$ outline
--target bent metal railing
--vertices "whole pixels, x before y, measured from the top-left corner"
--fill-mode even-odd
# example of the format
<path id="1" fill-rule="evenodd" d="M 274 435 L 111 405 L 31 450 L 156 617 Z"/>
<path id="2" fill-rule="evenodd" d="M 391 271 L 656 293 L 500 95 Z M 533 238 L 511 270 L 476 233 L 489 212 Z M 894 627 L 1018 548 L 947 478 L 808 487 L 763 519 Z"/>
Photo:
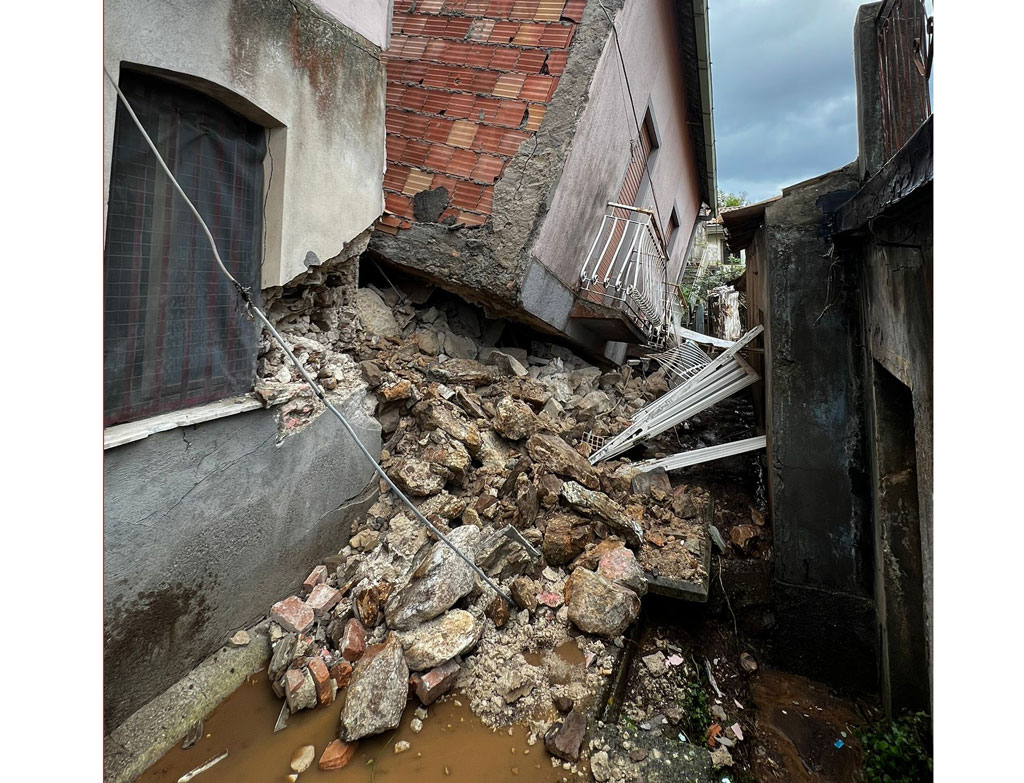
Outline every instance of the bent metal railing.
<path id="1" fill-rule="evenodd" d="M 583 298 L 622 310 L 646 336 L 651 345 L 664 344 L 668 324 L 667 301 L 669 290 L 667 282 L 667 258 L 662 241 L 653 222 L 653 211 L 646 209 L 610 202 L 606 205 L 611 211 L 605 215 L 581 270 L 579 287 Z M 624 211 L 631 216 L 623 217 L 615 213 Z"/>

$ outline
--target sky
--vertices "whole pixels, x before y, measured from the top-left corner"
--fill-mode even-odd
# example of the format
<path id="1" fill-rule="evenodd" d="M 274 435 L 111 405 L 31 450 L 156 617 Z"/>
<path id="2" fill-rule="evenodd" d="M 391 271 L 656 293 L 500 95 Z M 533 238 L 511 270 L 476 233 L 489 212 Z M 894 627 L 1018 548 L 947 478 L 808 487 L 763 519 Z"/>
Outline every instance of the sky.
<path id="1" fill-rule="evenodd" d="M 857 129 L 853 48 L 853 28 L 859 0 L 708 0 L 715 130 L 719 189 L 733 193 L 746 192 L 749 203 L 779 194 L 782 188 L 840 167 L 857 158 Z"/>

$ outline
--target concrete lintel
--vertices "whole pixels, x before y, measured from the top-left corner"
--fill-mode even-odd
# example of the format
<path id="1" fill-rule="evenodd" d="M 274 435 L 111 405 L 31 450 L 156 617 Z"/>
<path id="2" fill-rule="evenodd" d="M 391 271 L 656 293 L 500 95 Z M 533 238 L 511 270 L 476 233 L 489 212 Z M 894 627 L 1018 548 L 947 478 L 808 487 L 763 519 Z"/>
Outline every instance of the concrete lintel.
<path id="1" fill-rule="evenodd" d="M 190 408 L 109 427 L 104 430 L 104 450 L 141 440 L 157 433 L 181 427 L 194 425 L 233 415 L 258 409 L 264 407 L 260 401 L 251 395 L 241 395 Z"/>

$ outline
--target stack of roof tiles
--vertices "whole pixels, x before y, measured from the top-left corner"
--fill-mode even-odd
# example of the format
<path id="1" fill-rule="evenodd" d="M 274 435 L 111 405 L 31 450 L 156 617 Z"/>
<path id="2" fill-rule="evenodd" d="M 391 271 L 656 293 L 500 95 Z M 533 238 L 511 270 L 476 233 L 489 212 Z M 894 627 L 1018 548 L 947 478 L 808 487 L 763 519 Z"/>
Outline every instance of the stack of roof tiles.
<path id="1" fill-rule="evenodd" d="M 396 0 L 391 47 L 385 53 L 387 68 L 387 170 L 384 181 L 386 213 L 376 227 L 391 234 L 410 226 L 413 219 L 412 198 L 419 192 L 444 186 L 451 201 L 438 220 L 476 226 L 485 223 L 491 214 L 494 184 L 522 143 L 537 132 L 565 66 L 569 47 L 587 0 Z"/>

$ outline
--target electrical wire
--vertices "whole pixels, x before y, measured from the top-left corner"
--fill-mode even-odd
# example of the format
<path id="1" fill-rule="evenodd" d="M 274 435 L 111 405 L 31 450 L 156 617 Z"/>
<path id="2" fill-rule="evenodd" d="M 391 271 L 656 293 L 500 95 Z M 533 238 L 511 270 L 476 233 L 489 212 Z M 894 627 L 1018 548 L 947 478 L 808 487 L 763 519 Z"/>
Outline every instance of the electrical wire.
<path id="1" fill-rule="evenodd" d="M 104 72 L 164 172 L 197 219 L 209 242 L 215 259 L 222 273 L 232 284 L 245 304 L 249 313 L 261 321 L 297 369 L 304 380 L 313 392 L 341 423 L 360 451 L 399 499 L 411 510 L 415 518 L 475 571 L 487 585 L 511 606 L 515 603 L 469 558 L 464 554 L 412 504 L 408 498 L 397 486 L 363 444 L 348 421 L 327 398 L 324 392 L 293 354 L 280 334 L 259 307 L 253 303 L 248 288 L 244 287 L 229 272 L 221 259 L 214 238 L 202 216 L 181 187 L 133 110 L 128 100 L 105 67 Z"/>

